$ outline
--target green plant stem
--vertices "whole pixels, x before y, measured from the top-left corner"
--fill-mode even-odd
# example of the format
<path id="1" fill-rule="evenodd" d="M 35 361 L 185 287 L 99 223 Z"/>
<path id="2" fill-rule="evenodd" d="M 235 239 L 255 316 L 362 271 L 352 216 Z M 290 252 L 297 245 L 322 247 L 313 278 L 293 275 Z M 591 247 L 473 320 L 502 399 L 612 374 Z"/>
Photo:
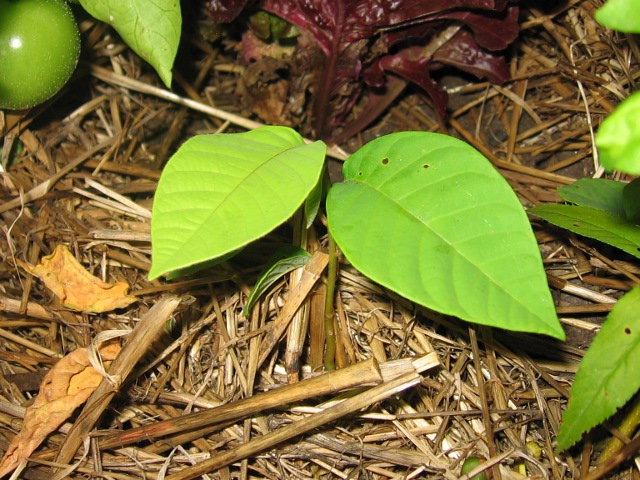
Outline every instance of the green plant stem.
<path id="1" fill-rule="evenodd" d="M 337 275 L 337 271 L 338 261 L 335 241 L 329 233 L 329 255 L 327 279 L 324 320 L 325 332 L 325 353 L 324 364 L 327 371 L 335 369 L 336 340 L 335 323 L 334 319 L 335 315 L 334 303 L 335 291 L 335 286 Z"/>
<path id="2" fill-rule="evenodd" d="M 640 395 L 637 395 L 632 406 L 628 413 L 623 418 L 618 428 L 620 432 L 630 439 L 640 424 Z M 614 436 L 608 440 L 604 449 L 598 459 L 598 464 L 603 464 L 609 460 L 614 455 L 621 450 L 624 445 L 621 440 Z"/>

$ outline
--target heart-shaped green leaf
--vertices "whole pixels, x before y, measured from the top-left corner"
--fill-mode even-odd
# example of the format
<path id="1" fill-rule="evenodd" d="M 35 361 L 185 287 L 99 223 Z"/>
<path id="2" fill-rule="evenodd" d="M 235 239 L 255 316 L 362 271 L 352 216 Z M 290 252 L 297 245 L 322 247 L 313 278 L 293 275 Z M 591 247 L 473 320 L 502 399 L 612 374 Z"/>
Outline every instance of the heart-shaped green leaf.
<path id="1" fill-rule="evenodd" d="M 320 141 L 307 145 L 300 135 L 287 127 L 264 127 L 245 133 L 196 136 L 185 142 L 167 164 L 160 179 L 153 206 L 151 227 L 153 264 L 148 277 L 152 279 L 167 272 L 219 257 L 242 247 L 266 234 L 285 221 L 300 207 L 318 182 L 322 171 L 326 150 L 325 144 Z"/>
<path id="2" fill-rule="evenodd" d="M 179 0 L 79 0 L 85 10 L 94 17 L 114 27 L 127 44 L 156 70 L 165 85 L 170 89 L 171 85 L 173 63 L 179 46 L 182 20 Z"/>
<path id="3" fill-rule="evenodd" d="M 462 141 L 444 135 L 425 132 L 400 132 L 377 139 L 366 145 L 348 159 L 343 168 L 345 182 L 332 187 L 326 200 L 330 232 L 347 258 L 357 269 L 377 282 L 426 307 L 473 322 L 507 329 L 542 333 L 563 339 L 564 333 L 556 315 L 536 241 L 523 208 L 506 181 L 480 153 Z"/>

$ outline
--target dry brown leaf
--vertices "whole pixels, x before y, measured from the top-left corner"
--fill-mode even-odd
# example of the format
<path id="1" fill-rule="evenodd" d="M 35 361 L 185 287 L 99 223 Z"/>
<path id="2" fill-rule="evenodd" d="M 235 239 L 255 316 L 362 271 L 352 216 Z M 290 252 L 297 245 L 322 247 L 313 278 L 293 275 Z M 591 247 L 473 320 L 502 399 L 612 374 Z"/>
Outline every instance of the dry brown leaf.
<path id="1" fill-rule="evenodd" d="M 79 348 L 66 356 L 56 363 L 43 379 L 39 393 L 33 404 L 26 409 L 25 416 L 21 430 L 11 441 L 0 464 L 0 478 L 12 471 L 40 445 L 45 438 L 63 424 L 78 406 L 85 402 L 101 382 L 104 377 L 89 363 L 88 348 Z M 99 348 L 100 356 L 106 369 L 122 349 L 118 343 L 111 343 Z"/>
<path id="2" fill-rule="evenodd" d="M 127 282 L 121 281 L 111 284 L 102 281 L 85 270 L 83 266 L 78 262 L 65 245 L 58 245 L 53 254 L 42 258 L 39 265 L 33 266 L 24 262 L 18 261 L 23 268 L 33 275 L 39 277 L 45 284 L 60 300 L 65 307 L 87 313 L 100 313 L 126 307 L 138 299 L 128 294 L 130 286 Z"/>

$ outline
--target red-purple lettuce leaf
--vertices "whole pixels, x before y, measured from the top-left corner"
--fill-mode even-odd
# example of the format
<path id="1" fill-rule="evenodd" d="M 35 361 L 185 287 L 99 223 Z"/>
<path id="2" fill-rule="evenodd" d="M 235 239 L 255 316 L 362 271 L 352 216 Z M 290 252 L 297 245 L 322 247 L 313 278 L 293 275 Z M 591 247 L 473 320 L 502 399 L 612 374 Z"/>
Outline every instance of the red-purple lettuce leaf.
<path id="1" fill-rule="evenodd" d="M 430 71 L 436 70 L 445 65 L 449 65 L 472 74 L 479 78 L 486 78 L 495 83 L 502 83 L 509 78 L 509 71 L 502 57 L 479 47 L 472 34 L 465 30 L 460 30 L 432 54 L 426 51 L 428 47 L 409 46 L 396 54 L 381 57 L 363 72 L 363 80 L 370 86 L 379 87 L 385 84 L 385 72 L 392 72 L 419 86 L 429 94 L 440 117 L 444 117 L 448 99 L 448 95 L 430 75 Z"/>
<path id="2" fill-rule="evenodd" d="M 216 23 L 229 23 L 236 19 L 246 7 L 254 3 L 254 0 L 208 0 L 206 3 L 206 7 L 209 14 Z"/>
<path id="3" fill-rule="evenodd" d="M 297 26 L 313 38 L 314 42 L 305 42 L 308 49 L 315 45 L 324 53 L 325 63 L 315 84 L 313 102 L 313 129 L 317 137 L 343 140 L 363 128 L 386 108 L 402 90 L 408 80 L 424 89 L 431 98 L 439 115 L 444 116 L 448 97 L 446 93 L 431 76 L 430 72 L 448 65 L 501 84 L 508 79 L 508 70 L 503 58 L 495 52 L 506 48 L 518 36 L 517 0 L 261 0 L 257 5 Z M 367 100 L 360 118 L 349 118 L 350 124 L 341 134 L 335 130 L 342 126 L 366 88 Z M 217 12 L 234 10 L 247 0 L 209 0 L 209 5 L 218 4 Z M 460 29 L 443 42 L 439 35 L 451 26 Z"/>

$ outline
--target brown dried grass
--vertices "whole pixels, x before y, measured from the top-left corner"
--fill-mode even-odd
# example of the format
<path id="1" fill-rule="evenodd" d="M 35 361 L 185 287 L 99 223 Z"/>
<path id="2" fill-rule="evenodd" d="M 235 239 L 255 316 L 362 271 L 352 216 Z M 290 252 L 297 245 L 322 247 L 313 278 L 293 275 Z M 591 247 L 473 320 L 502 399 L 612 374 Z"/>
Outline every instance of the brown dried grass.
<path id="1" fill-rule="evenodd" d="M 475 327 L 419 308 L 378 287 L 345 265 L 338 283 L 338 362 L 341 368 L 365 368 L 375 379 L 357 370 L 342 383 L 334 384 L 337 373 L 321 374 L 323 282 L 317 278 L 301 287 L 294 278 L 280 284 L 248 319 L 240 313 L 264 257 L 259 248 L 249 250 L 239 260 L 192 279 L 148 282 L 146 275 L 150 265 L 149 210 L 161 167 L 180 142 L 195 133 L 252 129 L 259 123 L 244 117 L 234 95 L 239 73 L 232 56 L 195 38 L 191 47 L 199 59 L 175 77 L 183 96 L 163 93 L 154 75 L 107 27 L 85 21 L 86 61 L 63 97 L 21 116 L 5 112 L 1 186 L 0 290 L 0 446 L 5 446 L 20 426 L 21 409 L 35 396 L 39 379 L 58 358 L 109 330 L 134 330 L 130 340 L 141 358 L 120 366 L 126 382 L 118 393 L 105 388 L 74 418 L 40 448 L 19 478 L 242 478 L 458 478 L 462 460 L 472 454 L 486 458 L 494 479 L 545 478 L 584 478 L 597 457 L 596 434 L 568 453 L 554 455 L 554 440 L 575 371 L 602 317 L 640 275 L 640 265 L 533 221 L 561 317 L 569 336 L 567 343 Z M 603 174 L 593 150 L 593 130 L 633 88 L 640 73 L 638 39 L 606 32 L 592 20 L 598 0 L 573 0 L 547 10 L 526 8 L 522 36 L 512 55 L 513 80 L 503 87 L 451 78 L 452 110 L 449 132 L 470 142 L 497 165 L 526 205 L 557 201 L 556 187 L 582 177 Z M 117 314 L 83 315 L 59 308 L 41 285 L 16 268 L 15 259 L 33 263 L 62 243 L 68 244 L 88 269 L 105 280 L 126 279 L 140 300 L 135 307 Z M 376 125 L 344 147 L 351 150 L 372 135 L 401 129 L 436 130 L 440 128 L 422 95 L 410 92 Z M 309 299 L 310 335 L 306 334 L 305 316 L 294 318 L 291 306 L 295 298 Z M 285 339 L 270 343 L 263 340 L 283 317 L 292 322 Z M 143 318 L 163 323 L 161 336 L 140 334 Z M 640 478 L 629 462 L 614 471 L 618 478 Z M 441 364 L 437 370 L 415 365 L 420 359 L 433 360 L 434 354 Z M 263 241 L 267 244 L 282 240 L 274 235 Z"/>

